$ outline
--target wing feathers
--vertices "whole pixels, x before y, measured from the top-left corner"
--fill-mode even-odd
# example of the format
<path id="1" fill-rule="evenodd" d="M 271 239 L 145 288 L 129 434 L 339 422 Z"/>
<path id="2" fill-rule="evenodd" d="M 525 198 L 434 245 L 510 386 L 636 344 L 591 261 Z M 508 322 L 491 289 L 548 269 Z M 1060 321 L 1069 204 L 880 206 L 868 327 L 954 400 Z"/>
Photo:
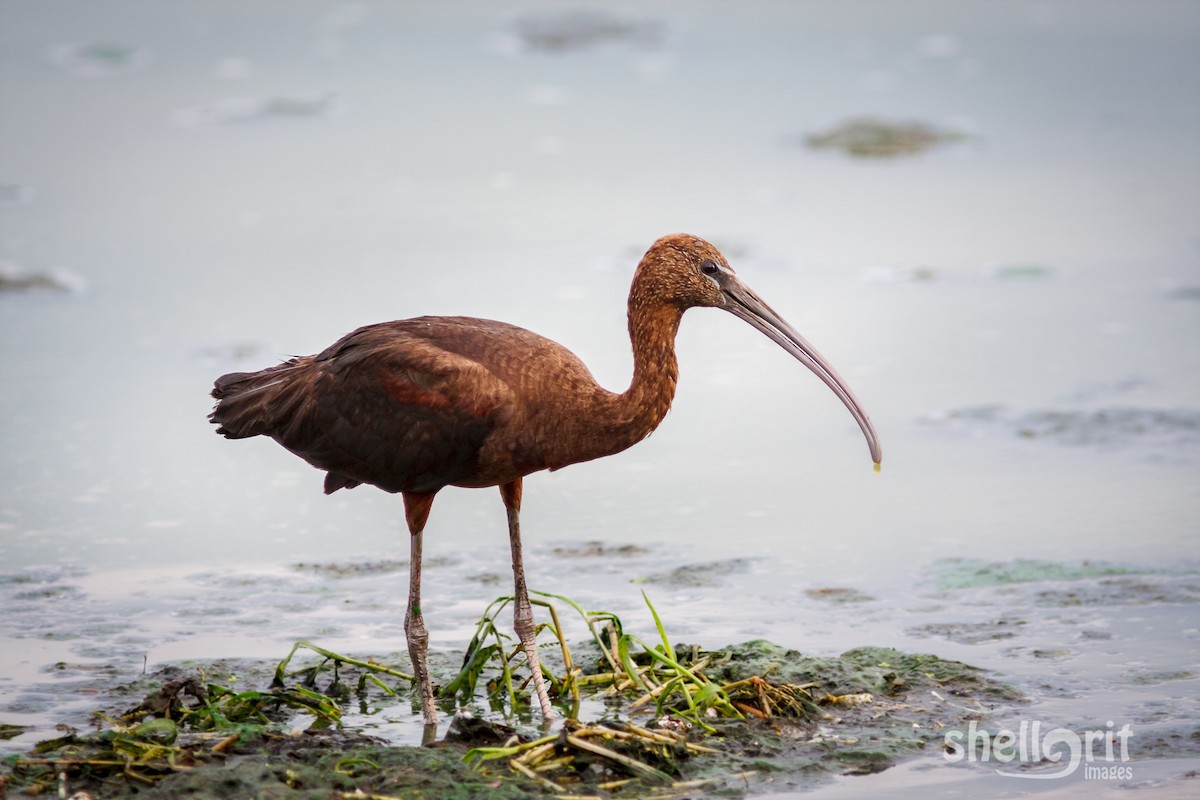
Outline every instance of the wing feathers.
<path id="1" fill-rule="evenodd" d="M 478 362 L 441 348 L 427 336 L 414 335 L 411 328 L 422 319 L 359 328 L 315 357 L 300 357 L 257 373 L 232 373 L 217 379 L 212 395 L 219 401 L 209 419 L 220 426 L 217 431 L 230 439 L 266 435 L 327 473 L 325 492 L 369 483 L 389 491 L 434 491 L 462 479 L 477 466 L 479 449 L 498 422 L 506 417 L 513 396 L 508 386 Z"/>

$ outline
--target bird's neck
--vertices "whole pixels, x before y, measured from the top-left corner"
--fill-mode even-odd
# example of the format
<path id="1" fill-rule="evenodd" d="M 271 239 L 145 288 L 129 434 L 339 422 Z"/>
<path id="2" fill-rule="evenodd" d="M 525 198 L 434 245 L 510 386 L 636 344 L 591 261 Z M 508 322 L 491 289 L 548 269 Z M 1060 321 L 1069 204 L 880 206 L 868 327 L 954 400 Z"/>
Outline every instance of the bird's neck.
<path id="1" fill-rule="evenodd" d="M 674 305 L 639 303 L 637 297 L 631 297 L 629 311 L 629 329 L 634 359 L 634 373 L 630 387 L 622 394 L 615 396 L 609 415 L 610 434 L 628 447 L 645 438 L 654 430 L 667 414 L 675 393 L 678 376 L 678 364 L 675 353 L 675 339 L 683 311 Z"/>
<path id="2" fill-rule="evenodd" d="M 673 304 L 656 301 L 653 293 L 640 291 L 636 277 L 629 301 L 629 329 L 634 358 L 634 373 L 629 389 L 619 394 L 608 391 L 593 382 L 590 390 L 571 396 L 574 404 L 566 420 L 562 420 L 557 434 L 542 437 L 542 451 L 535 468 L 555 469 L 621 452 L 642 440 L 656 428 L 669 410 L 677 384 L 678 366 L 674 350 L 674 342 L 683 310 Z"/>

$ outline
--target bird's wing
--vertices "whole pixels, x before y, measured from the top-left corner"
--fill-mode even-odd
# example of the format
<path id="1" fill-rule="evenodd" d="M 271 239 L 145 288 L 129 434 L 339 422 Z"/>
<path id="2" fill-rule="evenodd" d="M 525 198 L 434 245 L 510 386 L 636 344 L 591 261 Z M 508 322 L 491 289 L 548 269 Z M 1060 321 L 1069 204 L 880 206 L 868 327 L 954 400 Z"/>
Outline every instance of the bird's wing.
<path id="1" fill-rule="evenodd" d="M 460 479 L 475 469 L 480 448 L 492 430 L 512 413 L 512 389 L 485 367 L 470 358 L 444 349 L 406 324 L 388 323 L 360 328 L 337 342 L 280 382 L 281 406 L 293 409 L 269 435 L 296 454 L 328 472 L 326 492 L 367 482 L 389 491 L 435 491 Z"/>

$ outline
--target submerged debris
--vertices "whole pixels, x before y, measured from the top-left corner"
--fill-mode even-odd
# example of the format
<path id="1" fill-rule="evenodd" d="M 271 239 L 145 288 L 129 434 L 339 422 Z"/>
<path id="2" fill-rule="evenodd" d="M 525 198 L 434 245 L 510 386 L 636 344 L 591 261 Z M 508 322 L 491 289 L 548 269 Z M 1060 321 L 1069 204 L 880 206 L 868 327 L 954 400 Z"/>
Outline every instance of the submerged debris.
<path id="1" fill-rule="evenodd" d="M 942 590 L 985 587 L 1045 581 L 1070 581 L 1087 578 L 1140 574 L 1145 574 L 1148 570 L 1136 570 L 1102 561 L 1089 560 L 1071 561 L 1052 561 L 1037 559 L 1017 559 L 991 562 L 976 559 L 951 558 L 940 560 L 934 564 L 937 587 Z"/>
<path id="2" fill-rule="evenodd" d="M 858 117 L 849 119 L 824 131 L 808 134 L 803 137 L 803 144 L 813 150 L 837 150 L 855 158 L 893 158 L 917 155 L 943 145 L 963 142 L 968 139 L 967 135 L 958 131 L 938 128 L 922 122 L 898 122 L 869 117 Z"/>
<path id="3" fill-rule="evenodd" d="M 12 264 L 0 262 L 0 294 L 47 290 L 55 292 L 63 292 L 76 291 L 82 288 L 82 282 L 79 278 L 63 273 L 29 271 Z"/>
<path id="4" fill-rule="evenodd" d="M 10 206 L 21 205 L 29 203 L 33 195 L 33 190 L 29 187 L 18 184 L 0 183 L 0 206 Z"/>
<path id="5" fill-rule="evenodd" d="M 369 575 L 386 574 L 407 571 L 409 564 L 408 560 L 386 559 L 341 563 L 327 563 L 319 564 L 299 562 L 293 565 L 293 569 L 300 572 L 309 572 L 337 579 L 358 577 Z"/>
<path id="6" fill-rule="evenodd" d="M 55 45 L 50 49 L 49 56 L 50 61 L 70 74 L 82 77 L 108 77 L 131 73 L 141 69 L 151 60 L 145 48 L 114 42 L 94 42 L 92 43 L 68 43 Z"/>
<path id="7" fill-rule="evenodd" d="M 1168 289 L 1165 294 L 1169 299 L 1178 300 L 1185 300 L 1195 301 L 1200 300 L 1200 284 L 1184 284 Z"/>
<path id="8" fill-rule="evenodd" d="M 185 128 L 204 128 L 274 119 L 308 119 L 332 116 L 337 110 L 337 93 L 331 91 L 309 94 L 284 95 L 265 97 L 229 97 L 210 103 L 187 107 L 177 110 L 173 116 L 175 123 Z"/>
<path id="9" fill-rule="evenodd" d="M 1048 587 L 1036 593 L 1034 600 L 1037 605 L 1051 607 L 1145 605 L 1165 603 L 1188 605 L 1200 604 L 1200 576 L 1192 575 L 1133 575 L 1082 581 L 1075 585 Z"/>
<path id="10" fill-rule="evenodd" d="M 810 598 L 839 604 L 846 603 L 872 602 L 875 598 L 858 590 L 847 587 L 823 587 L 821 588 L 812 588 L 805 590 L 805 594 Z"/>
<path id="11" fill-rule="evenodd" d="M 925 416 L 922 421 L 928 425 L 977 436 L 996 429 L 1022 439 L 1051 441 L 1071 446 L 1098 447 L 1149 446 L 1174 458 L 1183 458 L 1196 450 L 1195 445 L 1200 444 L 1200 412 L 1192 409 L 1164 409 L 1118 406 L 1093 409 L 1055 409 L 1015 411 L 1000 405 L 986 405 L 949 410 Z"/>
<path id="12" fill-rule="evenodd" d="M 557 546 L 552 550 L 555 556 L 571 558 L 599 558 L 616 556 L 627 557 L 648 554 L 649 550 L 642 546 L 634 544 L 615 545 L 596 540 Z"/>
<path id="13" fill-rule="evenodd" d="M 730 558 L 716 561 L 686 564 L 666 572 L 655 573 L 636 578 L 631 582 L 655 584 L 676 587 L 698 587 L 719 585 L 722 579 L 730 575 L 746 573 L 750 568 L 754 560 L 747 558 Z"/>
<path id="14" fill-rule="evenodd" d="M 1051 561 L 1032 559 L 989 561 L 970 559 L 946 559 L 936 563 L 926 583 L 934 587 L 940 599 L 948 601 L 946 607 L 1004 608 L 981 619 L 963 621 L 959 618 L 910 627 L 904 632 L 913 637 L 935 637 L 966 645 L 996 645 L 1010 639 L 1012 645 L 1001 651 L 1005 657 L 1061 663 L 1087 654 L 1094 643 L 1112 640 L 1117 634 L 1104 628 L 1109 622 L 1086 611 L 1102 608 L 1110 613 L 1123 606 L 1133 607 L 1169 604 L 1179 608 L 1184 619 L 1200 601 L 1200 570 L 1125 567 L 1097 560 Z M 1039 635 L 1048 617 L 1067 621 L 1074 628 L 1048 645 Z"/>
<path id="15" fill-rule="evenodd" d="M 1028 624 L 1026 620 L 1015 618 L 1002 618 L 974 623 L 961 622 L 931 623 L 911 628 L 905 632 L 911 635 L 920 637 L 937 636 L 962 644 L 977 644 L 1015 637 L 1020 628 Z"/>
<path id="16" fill-rule="evenodd" d="M 607 12 L 584 10 L 572 10 L 563 12 L 531 14 L 518 18 L 513 24 L 513 30 L 522 48 L 532 52 L 559 53 L 585 49 L 611 43 L 622 43 L 646 46 L 657 44 L 662 38 L 663 30 L 661 22 L 623 17 Z"/>
<path id="17" fill-rule="evenodd" d="M 409 566 L 409 560 L 382 558 L 381 559 L 320 563 L 296 562 L 291 567 L 298 572 L 315 574 L 334 579 L 343 579 L 397 573 L 407 573 Z M 457 564 L 460 559 L 453 555 L 442 555 L 424 559 L 423 563 L 426 568 L 441 568 Z"/>

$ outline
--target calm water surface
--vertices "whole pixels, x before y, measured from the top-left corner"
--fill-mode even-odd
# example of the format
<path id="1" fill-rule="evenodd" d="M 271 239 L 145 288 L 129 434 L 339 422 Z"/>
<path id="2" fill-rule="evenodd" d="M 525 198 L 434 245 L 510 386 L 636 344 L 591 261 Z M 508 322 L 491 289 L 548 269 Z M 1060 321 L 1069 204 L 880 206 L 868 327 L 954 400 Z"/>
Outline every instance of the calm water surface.
<path id="1" fill-rule="evenodd" d="M 565 17 L 557 4 L 294 4 L 0 2 L 0 276 L 49 275 L 67 288 L 0 293 L 0 721 L 39 727 L 3 746 L 18 750 L 89 707 L 54 662 L 140 671 L 142 660 L 280 655 L 297 636 L 368 654 L 402 651 L 403 569 L 344 580 L 294 566 L 407 558 L 399 499 L 368 489 L 322 496 L 321 475 L 268 441 L 225 442 L 206 423 L 212 377 L 318 349 L 359 324 L 435 312 L 501 318 L 547 334 L 578 352 L 608 388 L 624 388 L 631 370 L 623 303 L 637 258 L 658 235 L 684 229 L 715 241 L 743 277 L 838 366 L 869 410 L 884 440 L 884 472 L 875 476 L 855 423 L 820 382 L 771 343 L 725 313 L 690 312 L 678 340 L 682 372 L 675 408 L 656 435 L 626 454 L 527 480 L 524 524 L 530 584 L 644 621 L 643 587 L 679 636 L 713 646 L 753 636 L 828 655 L 862 643 L 930 651 L 997 671 L 1034 699 L 997 723 L 1031 719 L 1080 730 L 1130 721 L 1146 738 L 1190 735 L 1200 718 L 1200 547 L 1200 8 L 1191 3 L 655 3 Z M 427 530 L 429 623 L 437 649 L 460 650 L 480 609 L 509 585 L 503 512 L 495 491 L 449 490 L 440 494 Z M 961 135 L 923 155 L 875 160 L 804 147 L 804 137 L 860 116 L 932 125 Z M 950 768 L 937 756 L 871 778 L 873 791 L 1004 792 L 988 768 Z M 1158 751 L 1146 744 L 1131 786 L 1167 794 L 1200 763 L 1195 744 Z M 1015 582 L 947 579 L 972 564 L 1032 562 Z M 645 551 L 588 558 L 568 555 L 593 540 Z M 873 599 L 833 605 L 814 589 L 849 587 Z M 1022 790 L 1115 789 L 1115 785 L 1022 781 Z M 406 706 L 388 718 L 395 739 L 416 735 Z"/>

